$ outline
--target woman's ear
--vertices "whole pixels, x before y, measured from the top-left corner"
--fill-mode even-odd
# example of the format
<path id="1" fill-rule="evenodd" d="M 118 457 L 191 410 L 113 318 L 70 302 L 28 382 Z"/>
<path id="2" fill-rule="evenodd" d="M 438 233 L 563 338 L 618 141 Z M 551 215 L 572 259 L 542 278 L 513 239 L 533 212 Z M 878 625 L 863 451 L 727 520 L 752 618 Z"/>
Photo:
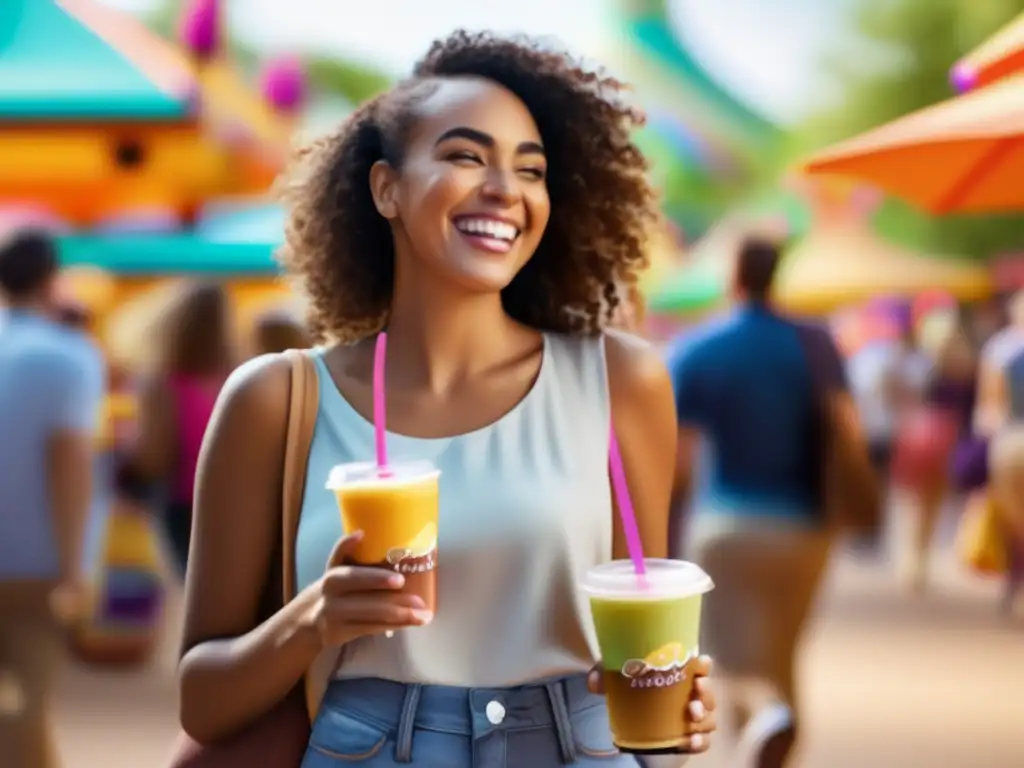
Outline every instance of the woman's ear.
<path id="1" fill-rule="evenodd" d="M 377 160 L 370 169 L 369 179 L 370 187 L 375 206 L 380 215 L 389 220 L 396 218 L 398 214 L 397 191 L 397 172 L 384 160 Z"/>

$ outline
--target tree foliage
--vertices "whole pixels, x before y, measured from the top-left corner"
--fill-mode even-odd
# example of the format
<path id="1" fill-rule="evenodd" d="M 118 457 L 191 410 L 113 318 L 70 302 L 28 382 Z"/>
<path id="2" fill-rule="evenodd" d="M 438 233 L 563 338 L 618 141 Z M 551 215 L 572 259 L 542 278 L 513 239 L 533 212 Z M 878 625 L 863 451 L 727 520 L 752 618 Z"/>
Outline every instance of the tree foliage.
<path id="1" fill-rule="evenodd" d="M 835 102 L 812 115 L 800 129 L 798 145 L 804 152 L 841 140 L 952 96 L 948 73 L 953 63 L 1014 18 L 1021 11 L 1021 0 L 859 0 L 851 5 L 850 39 L 833 51 L 824 63 L 834 87 Z M 936 253 L 986 256 L 1014 249 L 1024 249 L 1024 215 L 931 217 L 893 199 L 887 203 L 880 215 L 880 226 L 894 237 Z"/>

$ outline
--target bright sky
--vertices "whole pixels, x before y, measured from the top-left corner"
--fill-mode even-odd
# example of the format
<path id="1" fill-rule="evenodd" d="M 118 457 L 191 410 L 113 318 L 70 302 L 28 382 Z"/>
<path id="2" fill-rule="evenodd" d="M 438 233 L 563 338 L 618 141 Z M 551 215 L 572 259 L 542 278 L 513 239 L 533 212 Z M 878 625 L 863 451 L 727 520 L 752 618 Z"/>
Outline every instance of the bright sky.
<path id="1" fill-rule="evenodd" d="M 240 39 L 269 52 L 301 51 L 336 52 L 373 61 L 397 72 L 406 70 L 432 40 L 458 27 L 554 36 L 581 54 L 601 58 L 615 32 L 613 18 L 607 10 L 615 0 L 395 0 L 364 0 L 346 3 L 341 0 L 228 0 L 229 22 Z M 768 115 L 784 121 L 799 115 L 824 93 L 815 63 L 821 50 L 831 42 L 840 26 L 842 7 L 850 0 L 673 0 L 673 21 L 690 48 L 722 83 Z M 111 6 L 142 12 L 162 4 L 162 0 L 101 0 Z"/>

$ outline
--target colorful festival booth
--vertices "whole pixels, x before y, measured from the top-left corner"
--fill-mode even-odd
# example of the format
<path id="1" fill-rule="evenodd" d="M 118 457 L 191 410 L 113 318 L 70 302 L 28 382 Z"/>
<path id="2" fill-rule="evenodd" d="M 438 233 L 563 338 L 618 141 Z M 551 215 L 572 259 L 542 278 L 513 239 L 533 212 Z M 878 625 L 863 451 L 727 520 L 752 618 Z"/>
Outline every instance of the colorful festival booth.
<path id="1" fill-rule="evenodd" d="M 269 185 L 282 168 L 306 93 L 302 68 L 293 57 L 273 61 L 263 70 L 258 86 L 250 84 L 223 49 L 223 8 L 219 0 L 194 0 L 184 8 L 178 45 L 162 39 L 134 19 L 91 0 L 12 0 L 0 7 L 0 27 L 9 35 L 0 62 L 0 207 L 6 227 L 18 223 L 46 227 L 60 233 L 62 255 L 68 267 L 94 266 L 109 273 L 114 289 L 95 293 L 95 278 L 72 268 L 67 289 L 97 317 L 97 328 L 102 328 L 104 315 L 161 279 L 198 272 L 232 278 L 231 291 L 246 308 L 280 292 L 270 254 L 281 238 L 281 214 L 263 201 Z"/>
<path id="2" fill-rule="evenodd" d="M 264 203 L 268 186 L 283 166 L 305 93 L 305 76 L 295 59 L 283 59 L 266 66 L 258 85 L 250 85 L 223 48 L 222 4 L 215 0 L 196 0 L 185 7 L 179 44 L 162 39 L 131 18 L 93 0 L 7 0 L 0 5 L 0 211 L 4 229 L 29 224 L 56 232 L 66 270 L 63 287 L 69 297 L 86 306 L 101 346 L 107 319 L 120 307 L 184 273 L 227 277 L 244 317 L 287 295 L 277 279 L 271 255 L 281 236 L 281 211 Z M 83 658 L 119 664 L 144 662 L 152 649 L 161 599 L 159 553 L 149 518 L 106 499 L 95 512 L 88 543 L 88 566 L 95 575 L 89 617 L 75 633 L 75 643 Z M 114 386 L 100 440 L 110 449 L 132 424 L 135 398 Z"/>

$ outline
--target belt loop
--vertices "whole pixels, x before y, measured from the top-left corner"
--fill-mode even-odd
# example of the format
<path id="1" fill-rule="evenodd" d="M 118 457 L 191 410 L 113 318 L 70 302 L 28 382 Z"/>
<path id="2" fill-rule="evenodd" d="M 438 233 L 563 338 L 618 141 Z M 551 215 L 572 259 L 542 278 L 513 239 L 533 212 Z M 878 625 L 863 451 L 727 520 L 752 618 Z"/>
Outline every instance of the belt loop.
<path id="1" fill-rule="evenodd" d="M 414 732 L 414 724 L 422 687 L 420 684 L 407 684 L 396 737 L 395 758 L 396 763 L 405 764 L 412 764 L 412 744 Z"/>
<path id="2" fill-rule="evenodd" d="M 577 759 L 575 744 L 572 731 L 568 708 L 568 697 L 563 681 L 555 681 L 544 684 L 554 717 L 554 725 L 558 740 L 563 764 L 568 765 L 575 763 Z"/>

